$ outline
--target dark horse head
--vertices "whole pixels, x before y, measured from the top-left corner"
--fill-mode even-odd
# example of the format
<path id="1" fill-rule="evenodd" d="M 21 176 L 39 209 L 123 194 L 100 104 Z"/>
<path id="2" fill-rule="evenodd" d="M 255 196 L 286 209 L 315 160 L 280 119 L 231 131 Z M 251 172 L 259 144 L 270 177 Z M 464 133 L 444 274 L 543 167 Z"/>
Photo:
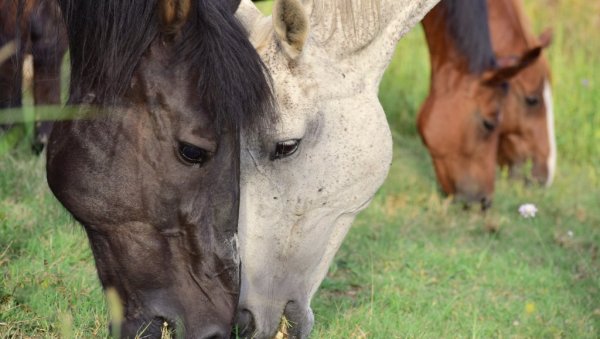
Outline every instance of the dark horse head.
<path id="1" fill-rule="evenodd" d="M 229 338 L 239 290 L 239 264 L 236 238 L 239 198 L 240 130 L 254 127 L 269 120 L 272 104 L 269 82 L 260 59 L 233 15 L 239 1 L 207 0 L 59 0 L 68 31 L 71 61 L 70 103 L 79 119 L 57 123 L 51 135 L 48 148 L 47 179 L 55 196 L 85 228 L 91 245 L 102 286 L 117 292 L 124 311 L 124 320 L 112 330 L 122 337 L 160 337 L 165 327 L 187 338 Z"/>

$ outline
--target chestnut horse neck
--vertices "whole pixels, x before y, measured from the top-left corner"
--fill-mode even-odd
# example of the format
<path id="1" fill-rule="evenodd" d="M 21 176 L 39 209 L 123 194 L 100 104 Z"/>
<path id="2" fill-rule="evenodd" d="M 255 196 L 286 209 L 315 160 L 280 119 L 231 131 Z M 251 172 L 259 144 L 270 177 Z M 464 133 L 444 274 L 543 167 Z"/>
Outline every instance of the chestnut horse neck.
<path id="1" fill-rule="evenodd" d="M 454 70 L 462 74 L 472 73 L 477 75 L 494 67 L 496 62 L 492 48 L 487 20 L 487 5 L 485 0 L 472 1 L 467 3 L 459 0 L 443 0 L 427 14 L 422 22 L 430 54 L 432 70 L 432 75 L 439 74 L 441 68 Z"/>
<path id="2" fill-rule="evenodd" d="M 498 54 L 503 55 L 517 52 L 518 53 L 537 46 L 538 44 L 537 37 L 531 29 L 532 26 L 528 18 L 525 14 L 520 0 L 495 0 L 493 1 L 488 1 L 489 9 L 489 15 L 492 38 L 494 42 L 494 48 Z"/>

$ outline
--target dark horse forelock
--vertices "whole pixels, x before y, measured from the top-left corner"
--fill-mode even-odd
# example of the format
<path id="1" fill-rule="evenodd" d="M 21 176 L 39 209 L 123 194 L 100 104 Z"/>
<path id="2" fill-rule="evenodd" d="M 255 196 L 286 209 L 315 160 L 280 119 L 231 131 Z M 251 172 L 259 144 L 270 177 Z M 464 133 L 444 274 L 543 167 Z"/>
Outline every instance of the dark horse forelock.
<path id="1" fill-rule="evenodd" d="M 218 125 L 231 128 L 259 126 L 274 119 L 274 100 L 271 93 L 270 79 L 261 60 L 248 40 L 244 30 L 231 13 L 231 3 L 219 0 L 194 0 L 188 20 L 180 33 L 182 37 L 173 49 L 172 62 L 187 64 L 191 73 L 198 74 L 197 95 L 202 101 L 204 109 L 214 116 Z M 115 104 L 130 86 L 130 81 L 141 58 L 155 39 L 160 38 L 161 31 L 158 0 L 93 0 L 59 0 L 66 21 L 71 49 L 71 83 L 70 102 L 75 104 L 85 101 L 98 105 Z"/>
<path id="2" fill-rule="evenodd" d="M 467 61 L 470 72 L 478 74 L 495 67 L 496 61 L 492 46 L 488 21 L 488 12 L 486 0 L 442 0 L 440 5 L 446 10 L 448 30 L 459 51 Z"/>

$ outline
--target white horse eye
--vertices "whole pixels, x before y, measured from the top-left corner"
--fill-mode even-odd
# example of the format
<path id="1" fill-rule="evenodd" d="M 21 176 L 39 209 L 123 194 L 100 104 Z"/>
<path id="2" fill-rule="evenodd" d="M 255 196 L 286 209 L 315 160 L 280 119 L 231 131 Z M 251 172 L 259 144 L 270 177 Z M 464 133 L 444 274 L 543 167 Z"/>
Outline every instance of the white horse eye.
<path id="1" fill-rule="evenodd" d="M 275 160 L 284 158 L 290 156 L 295 153 L 298 149 L 300 143 L 300 139 L 292 139 L 284 141 L 277 143 L 274 151 L 271 156 L 271 160 Z"/>

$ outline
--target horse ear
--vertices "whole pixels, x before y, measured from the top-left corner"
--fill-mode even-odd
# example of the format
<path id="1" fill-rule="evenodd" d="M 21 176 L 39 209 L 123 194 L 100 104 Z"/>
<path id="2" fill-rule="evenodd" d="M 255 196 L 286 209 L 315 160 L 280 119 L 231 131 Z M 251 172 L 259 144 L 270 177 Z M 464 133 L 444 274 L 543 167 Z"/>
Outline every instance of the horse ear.
<path id="1" fill-rule="evenodd" d="M 483 74 L 482 81 L 483 84 L 489 86 L 497 86 L 507 81 L 516 75 L 522 70 L 530 65 L 538 59 L 541 54 L 542 47 L 537 47 L 527 51 L 522 57 L 502 57 L 497 59 L 497 65 L 496 69 L 488 71 Z"/>
<path id="2" fill-rule="evenodd" d="M 301 0 L 277 0 L 274 5 L 272 17 L 274 28 L 277 36 L 286 54 L 292 59 L 297 59 L 301 54 L 307 39 L 309 28 L 309 19 Z"/>
<path id="3" fill-rule="evenodd" d="M 162 21 L 163 29 L 166 33 L 173 34 L 177 33 L 185 23 L 187 21 L 191 8 L 191 0 L 159 0 L 159 8 L 160 16 Z"/>
<path id="4" fill-rule="evenodd" d="M 543 48 L 547 48 L 552 42 L 553 38 L 553 29 L 549 27 L 550 28 L 546 28 L 542 34 L 539 37 L 540 46 Z"/>
<path id="5" fill-rule="evenodd" d="M 272 20 L 268 17 L 264 16 L 261 11 L 257 8 L 251 0 L 242 0 L 236 11 L 235 15 L 238 20 L 246 30 L 250 41 L 257 51 L 258 51 L 264 48 L 272 35 Z"/>

